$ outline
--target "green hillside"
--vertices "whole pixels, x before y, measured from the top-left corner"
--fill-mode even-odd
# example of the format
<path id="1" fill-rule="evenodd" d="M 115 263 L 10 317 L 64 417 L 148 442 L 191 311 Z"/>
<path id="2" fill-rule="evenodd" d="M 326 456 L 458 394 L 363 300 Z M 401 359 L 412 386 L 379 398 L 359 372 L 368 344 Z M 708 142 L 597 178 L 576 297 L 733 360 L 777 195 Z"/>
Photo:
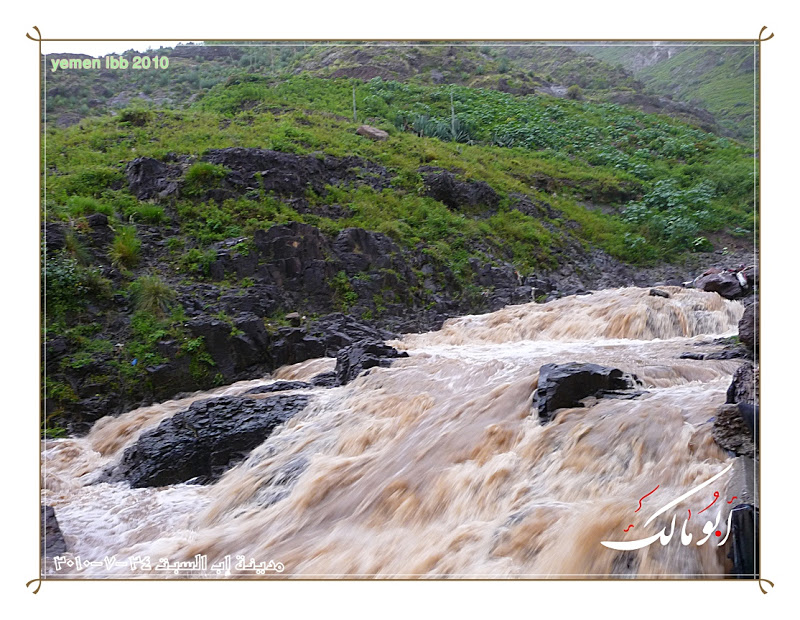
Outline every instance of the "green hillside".
<path id="1" fill-rule="evenodd" d="M 727 46 L 716 43 L 712 46 L 680 46 L 667 44 L 662 47 L 596 46 L 578 48 L 611 64 L 616 64 L 628 70 L 643 83 L 648 91 L 659 94 L 667 94 L 674 98 L 708 110 L 714 117 L 719 125 L 745 140 L 752 142 L 754 131 L 754 81 L 757 76 L 754 47 L 741 42 L 734 42 Z"/>
<path id="2" fill-rule="evenodd" d="M 195 56 L 175 60 L 173 78 L 191 75 L 192 68 L 236 62 L 238 70 L 212 74 L 217 84 L 196 87 L 191 79 L 172 83 L 173 95 L 193 93 L 180 103 L 134 98 L 119 109 L 108 103 L 73 123 L 49 122 L 46 127 L 43 279 L 47 376 L 44 387 L 47 432 L 58 435 L 63 426 L 80 429 L 98 415 L 267 372 L 280 365 L 330 353 L 343 341 L 320 345 L 320 329 L 295 323 L 340 317 L 398 331 L 434 328 L 448 317 L 562 295 L 602 282 L 628 284 L 635 269 L 681 260 L 738 242 L 751 243 L 755 233 L 753 152 L 744 145 L 674 119 L 610 103 L 535 94 L 517 95 L 490 88 L 284 73 L 311 52 L 299 47 L 276 76 L 256 75 L 245 56 L 190 50 Z M 62 80 L 98 94 L 112 76 L 74 74 Z M 372 140 L 355 132 L 363 122 L 387 131 L 386 140 Z M 128 74 L 134 92 L 148 86 Z"/>

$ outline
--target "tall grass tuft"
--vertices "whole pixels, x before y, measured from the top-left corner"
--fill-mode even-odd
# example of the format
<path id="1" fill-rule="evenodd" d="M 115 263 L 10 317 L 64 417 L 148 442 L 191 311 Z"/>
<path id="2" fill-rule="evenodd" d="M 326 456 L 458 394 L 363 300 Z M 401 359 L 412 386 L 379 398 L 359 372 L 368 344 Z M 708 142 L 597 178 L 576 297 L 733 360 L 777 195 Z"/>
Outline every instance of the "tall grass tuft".
<path id="1" fill-rule="evenodd" d="M 175 292 L 163 281 L 157 275 L 147 275 L 139 278 L 132 283 L 130 288 L 137 310 L 161 317 L 165 316 L 168 312 L 172 303 L 175 298 Z"/>
<path id="2" fill-rule="evenodd" d="M 67 254 L 76 260 L 79 265 L 84 266 L 88 265 L 91 261 L 91 256 L 85 247 L 78 238 L 74 230 L 70 228 L 66 231 L 64 241 L 64 249 Z"/>
<path id="3" fill-rule="evenodd" d="M 141 242 L 136 235 L 136 229 L 132 226 L 126 226 L 119 229 L 111 245 L 110 256 L 113 264 L 119 268 L 129 268 L 135 266 L 140 260 Z"/>

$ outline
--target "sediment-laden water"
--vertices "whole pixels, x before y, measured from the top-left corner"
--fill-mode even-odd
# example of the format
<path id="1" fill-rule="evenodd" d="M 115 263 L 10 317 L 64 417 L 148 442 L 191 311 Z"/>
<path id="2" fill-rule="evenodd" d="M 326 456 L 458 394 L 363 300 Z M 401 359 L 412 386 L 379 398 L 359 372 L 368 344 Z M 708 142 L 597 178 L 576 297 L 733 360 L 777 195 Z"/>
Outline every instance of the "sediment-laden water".
<path id="1" fill-rule="evenodd" d="M 132 489 L 125 483 L 92 483 L 143 432 L 197 400 L 235 394 L 278 379 L 306 379 L 333 368 L 335 359 L 314 360 L 278 370 L 272 377 L 244 382 L 100 420 L 86 437 L 46 441 L 43 445 L 43 502 L 54 507 L 72 559 L 95 562 L 114 557 L 118 563 L 57 569 L 49 562 L 46 574 L 97 577 L 217 577 L 215 570 L 132 571 L 129 557 L 188 563 L 201 554 L 231 577 L 486 577 L 721 576 L 725 571 L 724 551 L 713 540 L 698 546 L 707 518 L 713 521 L 725 509 L 723 498 L 699 515 L 717 489 L 723 496 L 727 475 L 644 526 L 651 513 L 725 469 L 732 461 L 711 439 L 711 421 L 740 362 L 683 360 L 678 357 L 699 342 L 734 333 L 744 307 L 712 293 L 668 287 L 671 299 L 649 296 L 647 289 L 629 288 L 507 308 L 494 313 L 449 320 L 439 332 L 409 335 L 391 344 L 410 353 L 387 368 L 376 368 L 343 387 L 312 389 L 309 404 L 214 484 Z M 549 424 L 541 425 L 531 402 L 543 363 L 592 362 L 637 374 L 647 393 L 633 400 L 600 399 L 586 407 L 560 410 Z M 678 515 L 675 534 L 667 544 L 656 543 L 634 551 L 617 551 L 600 543 L 639 539 L 669 527 L 673 514 Z M 226 555 L 233 561 L 281 563 L 284 571 L 227 570 Z M 693 511 L 686 528 L 695 541 L 683 545 L 679 533 L 688 509 Z"/>

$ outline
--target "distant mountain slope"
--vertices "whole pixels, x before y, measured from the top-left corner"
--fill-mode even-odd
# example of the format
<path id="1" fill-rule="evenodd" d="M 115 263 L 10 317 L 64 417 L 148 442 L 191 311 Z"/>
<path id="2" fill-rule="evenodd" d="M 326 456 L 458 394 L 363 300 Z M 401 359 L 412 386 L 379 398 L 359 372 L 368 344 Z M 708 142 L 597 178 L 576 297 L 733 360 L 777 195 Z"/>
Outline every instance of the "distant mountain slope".
<path id="1" fill-rule="evenodd" d="M 716 42 L 708 45 L 679 43 L 644 45 L 610 44 L 606 46 L 576 46 L 577 50 L 588 53 L 608 63 L 617 65 L 630 72 L 645 85 L 647 92 L 669 95 L 675 99 L 708 110 L 720 126 L 734 133 L 736 137 L 749 141 L 753 140 L 754 126 L 754 86 L 756 63 L 753 46 L 737 42 L 727 44 Z"/>
<path id="2" fill-rule="evenodd" d="M 495 90 L 517 95 L 535 94 L 625 105 L 649 113 L 664 114 L 693 124 L 706 131 L 724 134 L 707 111 L 655 94 L 646 94 L 644 85 L 625 69 L 559 43 L 369 42 L 328 43 L 324 42 L 250 42 L 246 45 L 207 41 L 207 44 L 154 50 L 151 54 L 167 55 L 170 61 L 168 69 L 148 72 L 102 70 L 46 71 L 46 109 L 48 122 L 67 127 L 88 116 L 94 116 L 127 106 L 136 99 L 146 104 L 181 108 L 191 103 L 214 85 L 227 80 L 233 73 L 243 71 L 257 75 L 286 78 L 291 74 L 307 73 L 325 78 L 354 78 L 367 81 L 376 77 L 422 85 L 450 84 Z"/>

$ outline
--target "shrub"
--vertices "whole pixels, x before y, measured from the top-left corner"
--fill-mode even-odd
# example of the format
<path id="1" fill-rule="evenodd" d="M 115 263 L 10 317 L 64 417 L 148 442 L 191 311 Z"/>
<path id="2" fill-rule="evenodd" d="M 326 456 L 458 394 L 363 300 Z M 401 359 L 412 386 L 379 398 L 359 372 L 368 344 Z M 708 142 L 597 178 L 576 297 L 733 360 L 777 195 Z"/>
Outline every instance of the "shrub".
<path id="1" fill-rule="evenodd" d="M 60 317 L 67 313 L 79 310 L 86 305 L 86 296 L 88 288 L 77 262 L 74 258 L 61 255 L 47 261 L 43 270 L 46 312 L 50 318 Z"/>
<path id="2" fill-rule="evenodd" d="M 148 275 L 139 278 L 131 284 L 130 289 L 138 311 L 150 313 L 156 316 L 161 317 L 165 316 L 168 312 L 172 303 L 175 298 L 175 292 L 164 282 L 157 275 Z"/>
<path id="3" fill-rule="evenodd" d="M 140 257 L 141 241 L 137 238 L 135 226 L 126 226 L 119 229 L 113 241 L 109 252 L 112 263 L 119 268 L 125 267 L 128 268 L 135 266 L 138 262 Z"/>
<path id="4" fill-rule="evenodd" d="M 153 114 L 152 111 L 136 106 L 132 106 L 121 111 L 120 116 L 120 121 L 134 126 L 141 127 L 147 124 L 151 119 Z"/>
<path id="5" fill-rule="evenodd" d="M 182 268 L 189 273 L 195 273 L 199 272 L 206 276 L 210 274 L 210 265 L 216 260 L 217 256 L 216 251 L 212 249 L 205 251 L 193 248 L 181 257 L 180 262 Z"/>
<path id="6" fill-rule="evenodd" d="M 583 100 L 583 92 L 581 88 L 576 83 L 567 88 L 566 94 L 567 98 L 573 100 Z"/>

